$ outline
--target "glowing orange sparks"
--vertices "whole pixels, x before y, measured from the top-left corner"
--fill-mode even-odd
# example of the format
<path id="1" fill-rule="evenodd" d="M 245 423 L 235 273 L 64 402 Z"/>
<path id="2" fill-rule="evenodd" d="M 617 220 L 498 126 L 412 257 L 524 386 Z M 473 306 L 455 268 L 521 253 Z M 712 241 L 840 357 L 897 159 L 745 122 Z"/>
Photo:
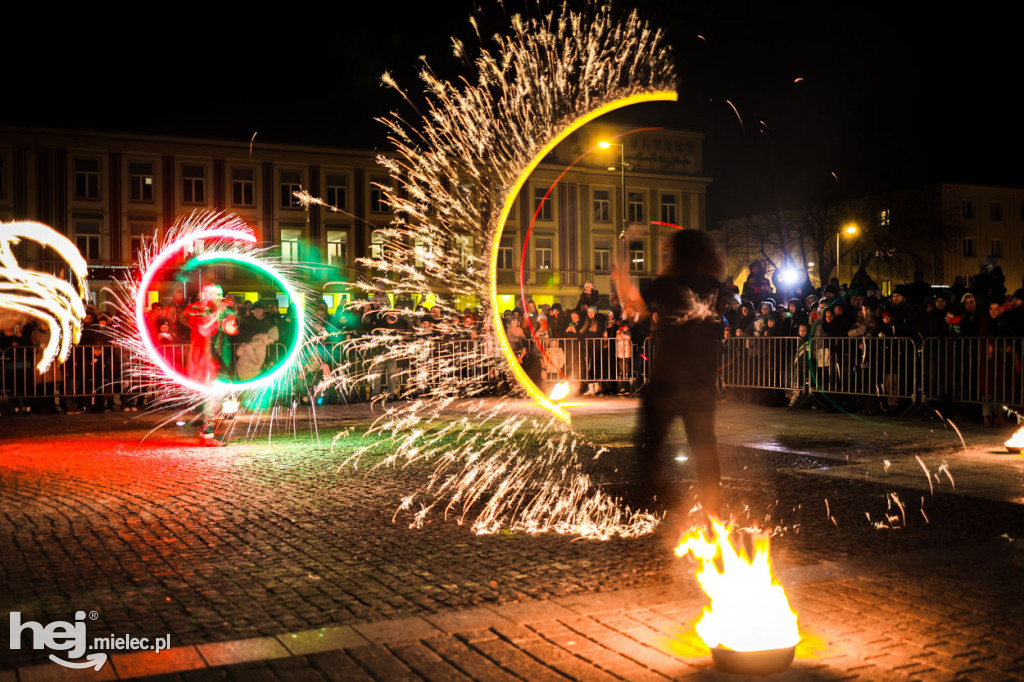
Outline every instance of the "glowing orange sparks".
<path id="1" fill-rule="evenodd" d="M 729 537 L 734 528 L 712 518 L 714 538 L 709 540 L 704 530 L 695 531 L 682 538 L 675 550 L 677 557 L 691 553 L 702 563 L 695 576 L 711 600 L 696 628 L 698 635 L 711 648 L 719 647 L 742 652 L 766 651 L 794 647 L 800 640 L 796 615 L 791 609 L 784 591 L 772 572 L 769 556 L 769 536 L 767 532 L 756 531 L 750 536 L 753 541 L 753 556 L 736 550 Z"/>

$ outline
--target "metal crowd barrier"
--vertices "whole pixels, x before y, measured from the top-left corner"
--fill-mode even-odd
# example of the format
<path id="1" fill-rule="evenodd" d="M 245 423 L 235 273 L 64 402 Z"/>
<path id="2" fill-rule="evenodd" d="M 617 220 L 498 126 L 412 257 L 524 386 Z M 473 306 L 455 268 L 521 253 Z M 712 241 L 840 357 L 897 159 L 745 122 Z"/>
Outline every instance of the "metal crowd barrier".
<path id="1" fill-rule="evenodd" d="M 806 350 L 797 337 L 736 337 L 725 339 L 722 344 L 719 368 L 722 386 L 733 388 L 753 388 L 787 390 L 802 388 L 806 382 L 805 356 Z"/>
<path id="2" fill-rule="evenodd" d="M 810 365 L 805 358 L 804 363 L 809 390 L 813 393 L 871 396 L 899 399 L 915 400 L 917 395 L 918 379 L 917 346 L 911 338 L 880 338 L 876 337 L 842 338 L 825 337 L 812 339 L 810 346 Z"/>
<path id="3" fill-rule="evenodd" d="M 723 340 L 720 368 L 721 384 L 727 388 L 737 388 L 794 391 L 809 394 L 859 395 L 912 400 L 916 400 L 919 378 L 916 344 L 909 338 L 838 337 L 814 338 L 808 344 L 795 337 L 735 337 Z"/>
<path id="4" fill-rule="evenodd" d="M 638 382 L 642 382 L 643 354 L 640 346 L 627 339 L 604 338 L 574 339 L 557 338 L 541 340 L 537 343 L 531 339 L 521 343 L 525 352 L 523 364 L 529 374 L 532 369 L 541 382 L 548 383 L 565 381 L 582 384 L 599 383 L 604 391 L 616 387 L 630 392 Z"/>
<path id="5" fill-rule="evenodd" d="M 13 398 L 41 398 L 64 397 L 73 398 L 143 393 L 141 384 L 149 382 L 133 381 L 127 369 L 134 358 L 131 352 L 119 346 L 109 345 L 80 345 L 72 347 L 69 356 L 63 363 L 55 362 L 43 373 L 37 372 L 37 364 L 41 356 L 41 349 L 35 346 L 16 346 L 5 349 L 0 355 L 0 397 Z M 187 374 L 189 345 L 162 345 L 160 351 L 170 365 Z M 286 350 L 283 344 L 276 343 L 266 346 L 266 355 L 262 365 L 263 369 L 272 366 L 284 356 Z M 236 363 L 232 361 L 225 369 L 226 375 L 233 380 L 239 380 Z M 244 344 L 232 344 L 231 358 L 237 357 L 237 349 Z"/>
<path id="6" fill-rule="evenodd" d="M 743 337 L 726 339 L 721 343 L 720 382 L 724 388 L 760 389 L 896 399 L 1024 406 L 1024 338 L 959 338 L 927 339 L 920 349 L 910 338 L 818 338 L 803 344 L 795 337 Z M 393 360 L 362 356 L 343 343 L 325 344 L 319 358 L 325 363 L 345 367 L 344 375 L 359 378 L 349 384 L 335 385 L 345 398 L 368 399 L 385 391 L 404 394 L 421 389 L 468 384 L 484 389 L 502 384 L 501 362 L 495 362 L 482 340 L 436 340 L 423 345 L 422 360 Z M 0 398 L 78 398 L 141 395 L 144 389 L 131 381 L 131 372 L 124 371 L 133 360 L 129 351 L 114 345 L 76 346 L 65 363 L 56 363 L 42 375 L 36 371 L 39 348 L 17 346 L 0 352 Z M 648 380 L 653 347 L 649 338 L 637 343 L 597 337 L 593 339 L 556 339 L 522 342 L 519 349 L 525 369 L 543 386 L 566 380 L 580 384 L 599 383 L 606 394 L 616 389 L 635 392 Z M 168 362 L 186 373 L 189 345 L 163 346 Z M 272 366 L 288 351 L 281 343 L 268 346 L 264 367 Z M 237 367 L 233 364 L 226 369 L 237 380 Z M 306 372 L 317 372 L 319 363 L 311 363 Z M 236 357 L 238 344 L 233 344 L 232 357 Z"/>
<path id="7" fill-rule="evenodd" d="M 973 403 L 1018 406 L 1024 405 L 1024 374 L 1021 369 L 1024 358 L 1024 338 L 930 338 L 925 340 L 922 351 L 923 381 L 922 394 L 925 401 Z"/>

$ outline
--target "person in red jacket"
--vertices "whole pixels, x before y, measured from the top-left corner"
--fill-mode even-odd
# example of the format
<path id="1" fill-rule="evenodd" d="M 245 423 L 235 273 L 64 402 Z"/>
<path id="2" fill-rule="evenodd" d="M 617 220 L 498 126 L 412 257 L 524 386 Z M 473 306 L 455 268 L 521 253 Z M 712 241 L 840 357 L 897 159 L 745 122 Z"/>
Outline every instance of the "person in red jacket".
<path id="1" fill-rule="evenodd" d="M 189 378 L 204 385 L 210 385 L 215 381 L 224 364 L 215 350 L 227 344 L 227 337 L 237 335 L 239 331 L 235 310 L 225 303 L 222 288 L 215 284 L 207 284 L 202 287 L 199 300 L 186 308 L 184 316 L 190 329 L 190 341 L 188 371 Z M 222 444 L 215 439 L 217 421 L 220 411 L 220 399 L 211 396 L 204 405 L 204 416 L 199 443 L 204 446 L 218 446 Z"/>

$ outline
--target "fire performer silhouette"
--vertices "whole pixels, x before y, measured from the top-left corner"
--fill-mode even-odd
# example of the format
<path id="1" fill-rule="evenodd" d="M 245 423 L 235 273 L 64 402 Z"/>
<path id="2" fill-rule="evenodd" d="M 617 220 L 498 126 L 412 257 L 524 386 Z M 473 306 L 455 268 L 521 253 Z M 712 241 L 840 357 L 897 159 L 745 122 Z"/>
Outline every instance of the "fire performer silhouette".
<path id="1" fill-rule="evenodd" d="M 706 515 L 721 517 L 720 471 L 715 430 L 717 351 L 720 325 L 715 306 L 725 266 L 720 250 L 708 234 L 697 230 L 679 230 L 671 235 L 663 268 L 658 277 L 641 294 L 624 269 L 617 265 L 612 274 L 622 305 L 629 304 L 643 316 L 656 316 L 650 385 L 643 398 L 640 424 L 636 438 L 641 457 L 641 484 L 648 503 L 652 500 L 671 512 L 681 501 L 672 486 L 669 464 L 661 453 L 671 425 L 676 415 L 683 419 L 692 455 L 696 461 L 699 498 Z M 630 237 L 624 236 L 621 241 L 627 245 Z"/>
<path id="2" fill-rule="evenodd" d="M 202 287 L 199 300 L 186 308 L 184 316 L 191 330 L 188 375 L 192 380 L 210 385 L 217 377 L 223 366 L 218 349 L 222 349 L 227 343 L 227 337 L 237 335 L 239 331 L 235 310 L 224 302 L 222 288 L 215 284 L 207 284 Z M 200 441 L 200 445 L 216 447 L 223 444 L 215 439 L 216 426 L 221 409 L 220 397 L 212 396 L 205 401 Z"/>

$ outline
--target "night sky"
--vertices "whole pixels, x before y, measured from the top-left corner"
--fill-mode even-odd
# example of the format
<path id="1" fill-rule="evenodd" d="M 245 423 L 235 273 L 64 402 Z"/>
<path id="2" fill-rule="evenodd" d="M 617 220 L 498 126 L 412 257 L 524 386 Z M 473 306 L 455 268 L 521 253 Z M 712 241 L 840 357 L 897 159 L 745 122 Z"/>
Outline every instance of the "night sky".
<path id="1" fill-rule="evenodd" d="M 1017 158 L 1024 148 L 1018 99 L 1020 58 L 1016 22 L 976 3 L 946 15 L 933 4 L 917 10 L 896 7 L 903 3 L 843 5 L 636 0 L 615 3 L 619 9 L 637 6 L 645 18 L 664 28 L 675 50 L 680 78 L 680 103 L 643 105 L 619 114 L 627 123 L 692 128 L 705 132 L 705 173 L 715 179 L 709 190 L 709 223 L 744 213 L 941 181 L 1024 187 L 1024 170 Z M 0 46 L 6 91 L 0 124 L 117 130 L 247 140 L 258 130 L 257 141 L 384 148 L 383 128 L 372 119 L 404 105 L 396 94 L 378 84 L 387 69 L 412 93 L 418 92 L 417 57 L 426 54 L 436 72 L 453 77 L 463 72 L 449 50 L 451 34 L 475 44 L 467 20 L 475 5 L 464 0 L 435 3 L 366 3 L 354 11 L 347 2 L 312 8 L 280 5 L 272 15 L 240 9 L 185 16 L 101 18 L 95 5 L 82 15 L 55 19 L 46 8 L 11 10 Z M 500 27 L 502 12 L 487 2 L 484 13 L 492 32 Z M 511 0 L 508 11 L 533 11 L 534 4 Z M 743 119 L 744 127 L 725 100 L 733 102 Z"/>

